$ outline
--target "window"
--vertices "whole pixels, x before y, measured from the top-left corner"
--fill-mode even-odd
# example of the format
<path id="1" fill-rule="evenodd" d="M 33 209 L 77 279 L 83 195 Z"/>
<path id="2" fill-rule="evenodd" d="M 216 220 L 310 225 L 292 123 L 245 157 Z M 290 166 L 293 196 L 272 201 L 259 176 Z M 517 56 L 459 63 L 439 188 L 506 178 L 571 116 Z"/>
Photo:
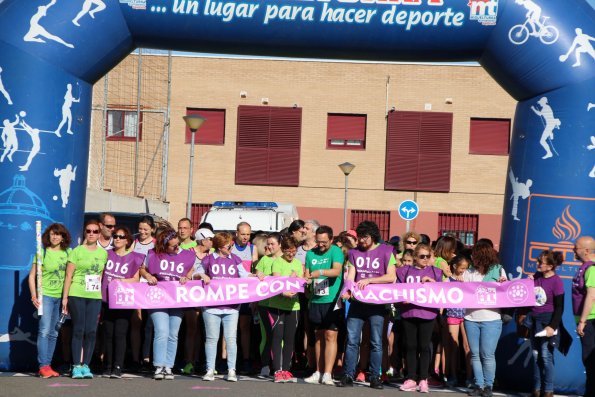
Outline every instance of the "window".
<path id="1" fill-rule="evenodd" d="M 385 169 L 385 190 L 393 190 L 448 192 L 450 188 L 451 152 L 453 113 L 428 112 L 396 111 L 389 113 L 387 124 L 386 162 Z"/>
<path id="2" fill-rule="evenodd" d="M 224 145 L 225 127 L 225 109 L 201 109 L 187 108 L 186 115 L 198 115 L 206 119 L 206 120 L 198 130 L 195 135 L 195 144 L 218 145 Z M 186 126 L 185 139 L 185 143 L 190 145 L 191 139 L 191 130 Z"/>
<path id="3" fill-rule="evenodd" d="M 509 155 L 510 131 L 510 119 L 471 118 L 470 123 L 470 135 L 469 154 L 492 155 Z"/>
<path id="4" fill-rule="evenodd" d="M 351 210 L 351 229 L 355 229 L 361 222 L 366 220 L 375 222 L 378 226 L 381 234 L 382 239 L 386 241 L 390 238 L 389 234 L 390 230 L 390 211 L 359 210 Z"/>
<path id="5" fill-rule="evenodd" d="M 123 110 L 107 109 L 107 122 L 106 139 L 109 140 L 136 141 L 137 115 L 136 110 Z M 139 142 L 142 138 L 142 111 L 140 114 L 140 122 L 138 123 L 139 137 Z"/>
<path id="6" fill-rule="evenodd" d="M 301 120 L 302 112 L 301 108 L 258 106 L 238 106 L 238 129 L 237 138 L 235 183 L 250 185 L 299 186 L 300 151 L 301 141 Z"/>
<path id="7" fill-rule="evenodd" d="M 197 231 L 202 217 L 205 213 L 209 211 L 212 206 L 212 204 L 197 203 L 193 203 L 191 206 L 191 218 L 194 230 Z"/>
<path id="8" fill-rule="evenodd" d="M 474 245 L 478 237 L 478 227 L 479 215 L 469 214 L 455 214 L 439 213 L 439 226 L 438 235 L 452 235 L 468 246 Z"/>
<path id="9" fill-rule="evenodd" d="M 329 113 L 327 119 L 327 149 L 365 149 L 365 140 L 367 116 L 354 114 L 333 114 Z"/>

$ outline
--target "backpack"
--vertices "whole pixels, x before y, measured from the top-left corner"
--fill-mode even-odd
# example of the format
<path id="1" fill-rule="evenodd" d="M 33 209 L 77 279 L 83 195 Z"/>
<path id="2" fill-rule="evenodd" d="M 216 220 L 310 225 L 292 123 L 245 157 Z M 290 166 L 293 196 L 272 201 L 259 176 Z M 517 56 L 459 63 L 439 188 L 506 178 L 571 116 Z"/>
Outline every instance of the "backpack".
<path id="1" fill-rule="evenodd" d="M 571 287 L 572 295 L 572 299 L 573 315 L 581 315 L 583 309 L 584 299 L 586 295 L 585 280 L 585 274 L 589 267 L 595 264 L 595 263 L 591 261 L 587 261 L 580 267 L 572 281 L 572 289 Z"/>

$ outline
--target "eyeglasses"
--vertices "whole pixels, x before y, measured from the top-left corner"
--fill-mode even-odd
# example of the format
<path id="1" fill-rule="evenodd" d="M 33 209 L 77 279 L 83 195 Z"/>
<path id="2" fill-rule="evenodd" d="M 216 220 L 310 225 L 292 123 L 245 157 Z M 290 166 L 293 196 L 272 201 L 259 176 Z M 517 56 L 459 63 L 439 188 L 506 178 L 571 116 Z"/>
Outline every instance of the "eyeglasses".
<path id="1" fill-rule="evenodd" d="M 228 250 L 231 250 L 233 246 L 233 244 L 228 244 L 230 245 L 226 245 L 220 248 L 224 248 Z"/>
<path id="2" fill-rule="evenodd" d="M 126 235 L 118 234 L 113 234 L 112 237 L 114 239 L 126 239 Z"/>
<path id="3" fill-rule="evenodd" d="M 372 237 L 369 235 L 365 235 L 363 236 L 358 236 L 357 239 L 360 240 L 366 240 Z"/>
<path id="4" fill-rule="evenodd" d="M 99 229 L 87 229 L 84 231 L 88 234 L 99 234 Z"/>
<path id="5" fill-rule="evenodd" d="M 429 255 L 420 254 L 422 255 L 418 255 L 418 258 L 421 259 L 428 259 L 432 256 L 428 254 Z"/>
<path id="6" fill-rule="evenodd" d="M 104 224 L 103 226 L 109 229 L 111 229 L 115 228 L 116 225 L 114 224 L 108 225 L 110 224 Z"/>
<path id="7" fill-rule="evenodd" d="M 417 241 L 415 240 L 406 240 L 406 244 L 416 245 L 417 243 Z"/>
<path id="8" fill-rule="evenodd" d="M 286 249 L 288 250 L 283 250 L 284 253 L 289 254 L 296 254 L 297 252 L 297 250 L 295 249 Z"/>
<path id="9" fill-rule="evenodd" d="M 318 244 L 325 245 L 330 243 L 331 241 L 329 240 L 325 241 L 321 241 L 317 240 L 316 243 Z"/>

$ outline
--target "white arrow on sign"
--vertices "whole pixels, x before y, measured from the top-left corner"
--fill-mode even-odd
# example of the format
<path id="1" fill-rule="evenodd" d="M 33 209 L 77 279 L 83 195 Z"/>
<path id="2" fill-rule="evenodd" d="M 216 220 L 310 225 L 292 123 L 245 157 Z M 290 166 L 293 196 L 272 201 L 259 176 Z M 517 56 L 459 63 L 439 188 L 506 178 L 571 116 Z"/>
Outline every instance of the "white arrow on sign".
<path id="1" fill-rule="evenodd" d="M 406 218 L 411 218 L 411 214 L 415 214 L 417 210 L 414 208 L 409 208 L 405 207 L 401 209 L 402 212 L 406 214 Z"/>

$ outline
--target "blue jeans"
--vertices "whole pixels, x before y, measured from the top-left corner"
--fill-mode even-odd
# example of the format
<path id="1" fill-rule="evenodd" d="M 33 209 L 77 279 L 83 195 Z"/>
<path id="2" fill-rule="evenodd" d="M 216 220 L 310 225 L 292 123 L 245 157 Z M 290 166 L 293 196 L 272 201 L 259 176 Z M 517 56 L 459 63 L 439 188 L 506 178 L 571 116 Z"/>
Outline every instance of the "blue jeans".
<path id="1" fill-rule="evenodd" d="M 544 392 L 554 392 L 554 348 L 550 346 L 548 338 L 542 337 L 532 338 L 533 358 L 533 369 L 534 377 L 533 390 L 540 390 Z"/>
<path id="2" fill-rule="evenodd" d="M 356 301 L 352 301 L 350 306 L 346 324 L 347 332 L 347 343 L 345 351 L 345 375 L 354 378 L 358 358 L 361 339 L 361 332 L 365 322 L 369 319 L 370 325 L 370 372 L 373 377 L 379 377 L 381 373 L 382 349 L 382 333 L 384 322 L 385 309 L 383 305 L 364 304 Z"/>
<path id="3" fill-rule="evenodd" d="M 43 303 L 43 314 L 39 319 L 39 327 L 37 339 L 38 361 L 40 368 L 44 366 L 51 365 L 51 363 L 55 349 L 58 333 L 56 326 L 60 316 L 61 298 L 57 298 L 46 296 L 44 295 L 42 299 Z"/>
<path id="4" fill-rule="evenodd" d="M 496 370 L 495 352 L 502 329 L 502 320 L 484 321 L 479 322 L 464 320 L 465 327 L 471 352 L 471 363 L 475 379 L 476 385 L 481 388 L 488 387 L 493 387 Z"/>
<path id="5" fill-rule="evenodd" d="M 207 369 L 215 369 L 215 365 L 217 352 L 217 346 L 220 334 L 220 328 L 223 323 L 224 338 L 226 342 L 227 356 L 227 363 L 228 369 L 236 369 L 237 345 L 237 327 L 239 315 L 239 311 L 234 311 L 230 313 L 221 314 L 209 313 L 209 309 L 203 312 L 203 319 L 205 326 L 205 349 Z"/>
<path id="6" fill-rule="evenodd" d="M 178 334 L 183 315 L 183 309 L 156 309 L 154 310 L 149 310 L 150 316 L 154 326 L 153 356 L 153 363 L 155 367 L 161 367 L 174 368 L 178 342 Z"/>

